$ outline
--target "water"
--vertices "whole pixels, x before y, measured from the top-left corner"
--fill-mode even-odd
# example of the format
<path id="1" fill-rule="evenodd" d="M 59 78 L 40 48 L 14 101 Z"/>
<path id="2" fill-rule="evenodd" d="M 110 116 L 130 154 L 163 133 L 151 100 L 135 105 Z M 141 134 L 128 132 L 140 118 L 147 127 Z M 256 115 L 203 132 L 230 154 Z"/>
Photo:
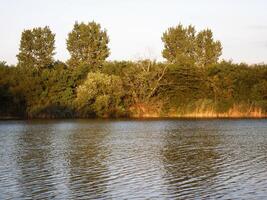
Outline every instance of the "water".
<path id="1" fill-rule="evenodd" d="M 36 121 L 0 121 L 0 199 L 213 199 L 217 198 L 226 199 L 267 199 L 267 120 L 138 120 L 134 121 L 126 120 L 84 120 Z"/>

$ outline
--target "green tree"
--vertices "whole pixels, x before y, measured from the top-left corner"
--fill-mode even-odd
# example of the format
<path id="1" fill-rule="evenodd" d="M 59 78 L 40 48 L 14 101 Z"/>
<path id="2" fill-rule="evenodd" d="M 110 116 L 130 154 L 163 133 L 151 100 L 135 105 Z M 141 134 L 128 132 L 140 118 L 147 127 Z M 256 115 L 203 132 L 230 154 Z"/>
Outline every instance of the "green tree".
<path id="1" fill-rule="evenodd" d="M 164 79 L 168 69 L 168 65 L 164 65 L 160 63 L 156 63 L 155 61 L 145 60 L 141 60 L 136 63 L 128 63 L 128 67 L 122 69 L 122 78 L 124 85 L 126 89 L 127 97 L 129 97 L 129 104 L 135 105 L 136 104 L 151 104 L 152 99 L 156 97 L 163 84 L 166 84 Z"/>
<path id="2" fill-rule="evenodd" d="M 14 70 L 14 67 L 9 67 L 4 61 L 0 61 L 0 117 L 6 116 L 12 114 L 12 113 L 14 106 L 15 108 L 13 99 L 14 99 L 11 89 L 12 87 L 13 78 L 14 78 L 12 71 Z"/>
<path id="3" fill-rule="evenodd" d="M 80 85 L 77 89 L 77 95 L 76 104 L 78 109 L 82 114 L 84 116 L 92 115 L 96 115 L 102 117 L 119 114 L 123 112 L 123 107 L 121 106 L 121 102 L 124 91 L 121 79 L 117 76 L 113 75 L 109 75 L 98 72 L 94 73 L 90 72 L 87 77 L 83 84 Z"/>
<path id="4" fill-rule="evenodd" d="M 213 65 L 218 62 L 218 60 L 222 53 L 222 46 L 220 42 L 221 41 L 214 41 L 212 31 L 208 29 L 207 29 L 198 33 L 196 37 L 196 49 L 197 61 L 196 65 L 199 67 L 207 67 Z"/>
<path id="5" fill-rule="evenodd" d="M 255 100 L 260 101 L 265 101 L 265 104 L 267 101 L 267 80 L 262 80 L 257 84 L 255 84 L 252 88 L 252 95 Z M 267 104 L 266 103 L 266 108 L 267 108 Z"/>
<path id="6" fill-rule="evenodd" d="M 40 78 L 43 89 L 35 103 L 35 104 L 30 107 L 35 107 L 33 114 L 38 116 L 42 115 L 53 118 L 56 117 L 69 117 L 73 116 L 73 106 L 72 104 L 75 98 L 75 75 L 73 74 L 71 69 L 67 67 L 64 63 L 57 61 L 54 65 L 52 69 L 47 69 L 42 71 Z"/>
<path id="7" fill-rule="evenodd" d="M 18 60 L 18 65 L 24 67 L 32 67 L 37 69 L 41 69 L 49 67 L 54 61 L 53 57 L 55 53 L 55 34 L 53 34 L 48 26 L 47 26 L 43 28 L 40 27 L 31 29 L 32 30 L 25 30 L 22 32 L 20 44 L 19 53 L 17 56 Z"/>
<path id="8" fill-rule="evenodd" d="M 255 100 L 255 105 L 259 107 L 266 113 L 267 111 L 267 80 L 261 80 L 258 84 L 254 85 L 252 89 L 252 95 Z"/>
<path id="9" fill-rule="evenodd" d="M 163 57 L 170 63 L 185 66 L 189 66 L 206 67 L 215 64 L 218 60 L 222 52 L 222 47 L 220 41 L 216 41 L 213 39 L 213 35 L 212 31 L 208 29 L 201 31 L 197 33 L 193 25 L 189 25 L 188 27 L 184 27 L 180 23 L 178 26 L 169 28 L 166 32 L 163 33 L 162 40 L 164 44 L 164 48 L 162 52 Z"/>
<path id="10" fill-rule="evenodd" d="M 30 69 L 28 68 L 20 68 L 12 66 L 8 66 L 5 62 L 0 62 L 0 115 L 9 116 L 19 117 L 24 116 L 26 109 L 26 103 L 25 98 L 24 87 L 23 87 L 26 80 L 28 81 L 30 78 L 24 80 L 24 79 L 21 78 L 26 76 L 25 70 L 21 70 L 24 69 Z M 32 81 L 31 84 L 27 85 L 27 87 L 36 84 Z"/>
<path id="11" fill-rule="evenodd" d="M 79 23 L 75 22 L 72 32 L 69 33 L 67 41 L 67 48 L 71 56 L 69 63 L 72 66 L 77 66 L 82 64 L 86 64 L 92 66 L 94 71 L 99 68 L 100 68 L 104 61 L 110 54 L 108 46 L 109 40 L 106 30 L 101 30 L 101 25 L 94 22 L 91 22 L 87 24 L 83 23 Z"/>
<path id="12" fill-rule="evenodd" d="M 193 26 L 183 27 L 183 25 L 179 24 L 178 26 L 169 28 L 166 32 L 163 33 L 162 40 L 164 44 L 164 48 L 162 52 L 163 57 L 169 62 L 171 63 L 175 63 L 181 65 L 190 65 L 190 66 L 194 65 L 196 61 L 195 48 L 195 39 L 196 31 L 194 27 Z"/>
<path id="13" fill-rule="evenodd" d="M 167 81 L 166 79 L 167 84 L 164 85 L 164 87 L 163 94 L 168 97 L 170 101 L 169 103 L 173 106 L 180 106 L 186 104 L 190 103 L 188 102 L 196 101 L 202 98 L 206 98 L 208 96 L 208 92 L 206 84 L 206 79 L 205 75 L 201 69 L 195 67 L 187 66 L 183 66 L 175 64 L 173 64 L 169 66 L 168 74 L 167 72 L 166 77 Z"/>

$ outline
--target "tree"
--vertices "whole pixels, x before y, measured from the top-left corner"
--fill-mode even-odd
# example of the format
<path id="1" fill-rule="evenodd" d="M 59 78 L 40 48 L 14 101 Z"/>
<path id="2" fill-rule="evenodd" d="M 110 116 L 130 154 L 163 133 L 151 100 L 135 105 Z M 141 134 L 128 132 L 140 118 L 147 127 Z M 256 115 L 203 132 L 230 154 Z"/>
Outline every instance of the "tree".
<path id="1" fill-rule="evenodd" d="M 178 26 L 169 28 L 166 32 L 163 33 L 162 40 L 164 43 L 164 48 L 162 52 L 163 57 L 166 58 L 169 63 L 176 64 L 184 66 L 189 66 L 206 67 L 215 64 L 218 60 L 222 52 L 222 47 L 220 41 L 214 41 L 212 31 L 208 29 L 201 31 L 197 34 L 194 27 L 190 25 L 187 27 L 183 27 L 180 23 Z"/>
<path id="2" fill-rule="evenodd" d="M 197 59 L 197 63 L 196 63 L 198 67 L 205 67 L 213 65 L 218 62 L 218 60 L 222 53 L 222 47 L 220 41 L 214 41 L 212 31 L 208 29 L 207 29 L 198 33 L 196 39 L 196 49 Z"/>
<path id="3" fill-rule="evenodd" d="M 195 101 L 207 96 L 208 91 L 206 88 L 206 79 L 205 75 L 201 69 L 195 67 L 187 66 L 183 66 L 175 64 L 173 64 L 169 66 L 168 74 L 167 72 L 166 76 L 167 82 L 164 86 L 163 94 L 168 97 L 170 101 L 169 103 L 175 106 L 179 106 L 183 104 L 187 104 L 190 102 Z"/>
<path id="4" fill-rule="evenodd" d="M 1 62 L 0 60 L 0 116 L 16 116 L 14 117 L 22 116 L 24 115 L 25 107 L 25 102 L 21 94 L 21 91 L 16 91 L 15 88 L 20 82 L 20 76 L 21 74 L 17 67 L 11 66 L 6 64 L 6 62 Z"/>
<path id="5" fill-rule="evenodd" d="M 151 104 L 152 97 L 156 97 L 159 90 L 165 81 L 164 79 L 168 69 L 168 65 L 164 65 L 160 63 L 156 63 L 155 61 L 145 60 L 141 60 L 136 63 L 129 63 L 127 67 L 122 69 L 122 78 L 127 94 L 130 98 L 130 104 Z"/>
<path id="6" fill-rule="evenodd" d="M 32 67 L 37 69 L 41 69 L 49 67 L 54 61 L 53 57 L 55 53 L 54 51 L 55 49 L 55 34 L 53 34 L 48 26 L 47 26 L 43 28 L 39 27 L 37 28 L 33 28 L 32 30 L 25 30 L 22 32 L 20 44 L 19 53 L 17 56 L 18 60 L 18 65 L 24 67 Z"/>
<path id="7" fill-rule="evenodd" d="M 183 27 L 183 25 L 179 24 L 178 26 L 169 28 L 167 31 L 163 33 L 162 40 L 164 43 L 164 49 L 162 52 L 163 57 L 167 59 L 170 63 L 176 63 L 180 65 L 194 65 L 196 61 L 195 48 L 195 37 L 196 31 L 194 27 L 193 26 Z"/>
<path id="8" fill-rule="evenodd" d="M 72 31 L 69 33 L 67 41 L 67 48 L 71 56 L 70 61 L 69 59 L 69 64 L 73 66 L 77 66 L 81 64 L 85 64 L 93 66 L 93 70 L 95 70 L 101 66 L 103 62 L 110 54 L 108 46 L 109 39 L 106 30 L 101 30 L 101 25 L 94 22 L 91 22 L 87 24 L 83 23 L 78 23 L 76 22 Z"/>
<path id="9" fill-rule="evenodd" d="M 87 116 L 91 114 L 95 114 L 98 116 L 104 117 L 115 114 L 115 115 L 120 113 L 123 111 L 123 107 L 121 105 L 121 99 L 124 93 L 123 85 L 121 79 L 117 76 L 113 75 L 109 75 L 98 72 L 94 73 L 90 72 L 87 77 L 83 84 L 80 85 L 77 89 L 77 95 L 76 104 L 78 109 L 82 114 L 83 116 Z"/>

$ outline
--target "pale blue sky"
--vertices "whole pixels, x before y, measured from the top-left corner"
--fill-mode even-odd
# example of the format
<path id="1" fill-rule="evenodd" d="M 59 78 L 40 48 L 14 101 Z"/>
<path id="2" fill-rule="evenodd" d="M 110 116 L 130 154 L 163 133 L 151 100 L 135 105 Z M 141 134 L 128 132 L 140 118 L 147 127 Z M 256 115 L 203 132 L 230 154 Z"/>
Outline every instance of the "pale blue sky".
<path id="1" fill-rule="evenodd" d="M 0 23 L 1 27 L 0 34 L 0 60 L 4 60 L 11 64 L 15 64 L 18 51 L 21 32 L 25 29 L 48 25 L 56 35 L 56 59 L 65 60 L 69 58 L 66 48 L 66 41 L 67 35 L 71 30 L 75 21 L 82 21 L 87 22 L 93 20 L 101 24 L 103 28 L 106 28 L 110 37 L 110 45 L 111 53 L 110 60 L 115 60 L 149 58 L 161 60 L 161 53 L 163 45 L 161 41 L 161 35 L 168 27 L 177 25 L 180 22 L 185 25 L 194 24 L 198 30 L 208 27 L 213 30 L 215 38 L 221 40 L 224 48 L 222 58 L 225 59 L 232 59 L 236 62 L 258 63 L 263 62 L 267 63 L 267 0 L 0 0 Z"/>

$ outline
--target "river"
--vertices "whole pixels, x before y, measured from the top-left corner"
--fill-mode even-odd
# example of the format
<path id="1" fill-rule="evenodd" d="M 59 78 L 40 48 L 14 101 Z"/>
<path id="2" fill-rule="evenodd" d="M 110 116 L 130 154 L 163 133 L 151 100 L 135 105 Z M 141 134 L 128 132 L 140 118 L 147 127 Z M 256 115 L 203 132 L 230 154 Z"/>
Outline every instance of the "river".
<path id="1" fill-rule="evenodd" d="M 46 120 L 18 121 L 12 120 L 0 121 L 0 199 L 216 199 L 262 199 L 267 198 L 267 119 L 251 120 L 247 119 L 193 120 L 157 119 L 159 120 Z"/>

